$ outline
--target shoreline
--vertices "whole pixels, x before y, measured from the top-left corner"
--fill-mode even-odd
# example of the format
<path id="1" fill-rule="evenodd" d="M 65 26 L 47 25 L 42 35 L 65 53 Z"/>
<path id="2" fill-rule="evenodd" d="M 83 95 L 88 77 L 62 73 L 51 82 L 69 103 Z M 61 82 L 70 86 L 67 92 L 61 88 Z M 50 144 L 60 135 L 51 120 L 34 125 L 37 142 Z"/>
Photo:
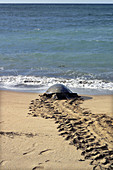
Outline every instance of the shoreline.
<path id="1" fill-rule="evenodd" d="M 108 115 L 113 117 L 113 104 L 112 106 L 113 100 L 113 94 L 97 94 L 93 95 L 87 94 L 80 94 L 76 93 L 84 99 L 84 101 L 81 105 L 81 107 L 87 110 L 92 112 L 93 113 L 99 112 L 97 113 L 100 114 L 98 113 L 102 114 L 103 113 L 108 114 Z M 44 93 L 28 92 L 24 91 L 24 92 L 21 91 L 7 90 L 0 90 L 0 93 L 2 93 L 2 91 L 5 93 L 7 92 L 8 93 L 27 94 L 29 97 L 29 93 L 30 94 L 34 96 L 37 96 L 41 94 L 42 94 Z M 103 104 L 104 102 L 104 106 L 103 108 Z"/>
<path id="2" fill-rule="evenodd" d="M 75 146 L 69 144 L 69 142 L 65 140 L 61 135 L 60 137 L 57 127 L 58 125 L 51 119 L 45 119 L 40 117 L 33 117 L 30 115 L 28 115 L 29 109 L 29 105 L 31 101 L 37 99 L 40 95 L 37 93 L 15 92 L 13 91 L 0 91 L 0 102 L 1 106 L 0 115 L 0 125 L 1 135 L 0 133 L 1 138 L 0 138 L 2 153 L 0 157 L 0 168 L 4 170 L 8 168 L 13 169 L 31 169 L 35 168 L 52 169 L 75 169 L 75 167 L 78 169 L 89 170 L 94 168 L 90 164 L 90 160 L 84 160 L 84 158 L 81 154 L 81 150 L 77 150 Z M 84 103 L 80 104 L 82 108 L 83 107 L 91 109 L 92 102 L 94 105 L 92 108 L 96 115 L 100 113 L 99 108 L 98 101 L 101 101 L 101 105 L 105 111 L 104 113 L 110 116 L 112 112 L 109 107 L 111 103 L 112 106 L 112 101 L 113 95 L 99 96 L 93 96 L 93 100 L 88 98 L 92 96 L 84 95 L 85 97 Z M 102 102 L 106 100 L 107 102 L 108 108 L 106 108 L 106 104 Z M 46 114 L 50 114 L 47 111 Z M 59 107 L 60 109 L 60 104 Z"/>
<path id="3" fill-rule="evenodd" d="M 108 90 L 108 93 L 105 89 L 104 92 L 100 91 L 96 89 L 89 89 L 91 88 L 87 89 L 84 89 L 80 88 L 82 89 L 77 88 L 77 90 L 74 88 L 68 88 L 74 93 L 76 93 L 82 96 L 82 95 L 87 96 L 104 96 L 113 95 L 113 91 Z M 38 90 L 38 89 L 34 91 L 32 90 L 22 90 L 12 89 L 0 88 L 0 91 L 10 91 L 8 92 L 12 91 L 10 92 L 25 93 L 33 93 L 34 95 L 34 93 L 38 94 L 42 94 L 46 92 L 45 91 L 50 87 L 48 86 L 49 87 L 43 90 Z M 90 92 L 93 91 L 92 93 Z"/>
<path id="4" fill-rule="evenodd" d="M 111 81 L 107 81 L 95 79 L 94 80 L 92 79 L 85 80 L 85 77 L 83 78 L 68 79 L 64 78 L 46 77 L 25 76 L 20 75 L 16 76 L 6 76 L 0 77 L 1 82 L 0 89 L 1 90 L 7 90 L 12 91 L 23 92 L 44 93 L 51 85 L 56 84 L 62 84 L 66 86 L 72 91 L 79 94 L 92 95 L 107 95 L 105 94 L 112 95 L 113 93 L 113 82 Z"/>

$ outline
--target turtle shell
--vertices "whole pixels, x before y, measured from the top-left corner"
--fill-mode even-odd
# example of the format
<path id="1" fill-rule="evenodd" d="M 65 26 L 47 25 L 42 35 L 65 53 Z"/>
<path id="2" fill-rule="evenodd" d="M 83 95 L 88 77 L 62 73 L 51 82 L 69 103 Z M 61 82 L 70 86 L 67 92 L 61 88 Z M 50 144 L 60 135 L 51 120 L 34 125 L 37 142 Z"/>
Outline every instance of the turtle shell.
<path id="1" fill-rule="evenodd" d="M 54 85 L 53 85 L 50 87 L 49 88 L 46 92 L 48 94 L 58 93 L 61 94 L 59 93 L 64 94 L 72 93 L 72 91 L 65 86 L 61 84 L 56 84 Z"/>

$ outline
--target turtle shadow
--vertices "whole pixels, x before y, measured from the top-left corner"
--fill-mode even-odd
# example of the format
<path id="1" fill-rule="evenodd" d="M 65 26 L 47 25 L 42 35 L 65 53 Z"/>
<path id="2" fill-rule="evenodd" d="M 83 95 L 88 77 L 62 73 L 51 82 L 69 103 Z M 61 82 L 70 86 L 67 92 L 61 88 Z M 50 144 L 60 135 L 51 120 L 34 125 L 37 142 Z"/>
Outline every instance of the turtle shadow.
<path id="1" fill-rule="evenodd" d="M 85 100 L 89 100 L 94 98 L 93 97 L 85 96 L 81 96 L 81 99 Z"/>

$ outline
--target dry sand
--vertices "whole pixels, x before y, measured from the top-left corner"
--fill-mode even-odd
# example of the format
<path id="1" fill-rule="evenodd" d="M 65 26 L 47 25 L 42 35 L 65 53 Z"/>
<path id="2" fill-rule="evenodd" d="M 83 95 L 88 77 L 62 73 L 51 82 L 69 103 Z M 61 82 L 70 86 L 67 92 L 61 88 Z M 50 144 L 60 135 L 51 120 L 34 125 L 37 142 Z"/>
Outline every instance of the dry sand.
<path id="1" fill-rule="evenodd" d="M 109 116 L 113 117 L 113 95 L 96 95 L 90 96 L 86 95 L 88 96 L 83 96 L 84 100 L 85 99 L 81 106 L 87 110 L 91 111 L 92 113 L 99 114 L 107 114 Z"/>
<path id="2" fill-rule="evenodd" d="M 75 103 L 77 101 L 71 101 L 71 102 L 63 100 L 62 101 L 46 99 L 39 95 L 35 93 L 23 93 L 7 91 L 0 91 L 0 142 L 1 146 L 0 161 L 0 169 L 7 170 L 25 170 L 29 169 L 31 170 L 40 169 L 59 170 L 61 169 L 72 170 L 70 169 L 79 170 L 79 169 L 84 170 L 93 169 L 94 165 L 96 168 L 98 160 L 97 159 L 95 164 L 91 165 L 92 151 L 91 146 L 94 142 L 90 143 L 94 136 L 96 136 L 96 142 L 99 142 L 99 147 L 101 148 L 101 152 L 103 151 L 102 146 L 106 152 L 108 151 L 111 155 L 112 145 L 113 144 L 111 132 L 112 128 L 112 118 L 108 117 L 102 116 L 102 113 L 111 116 L 113 115 L 112 104 L 112 100 L 113 96 L 88 96 L 93 98 L 88 100 L 82 101 Z M 99 120 L 99 123 L 104 124 L 104 129 L 102 127 L 97 125 L 97 128 L 101 130 L 98 133 L 94 130 L 95 124 L 91 123 L 92 119 L 96 119 L 94 115 L 95 113 Z M 80 133 L 83 134 L 83 139 L 87 137 L 87 146 L 89 143 L 89 148 L 85 149 L 81 145 Z M 106 164 L 107 156 L 100 160 L 107 168 L 112 162 Z M 93 114 L 83 113 L 84 107 L 85 111 L 90 109 Z M 75 134 L 75 131 L 73 131 L 73 127 L 69 127 L 74 123 L 77 129 Z M 88 119 L 87 123 L 84 122 L 84 118 Z M 103 133 L 99 133 L 104 130 L 104 138 L 102 137 Z M 31 101 L 30 110 L 29 112 L 29 105 Z M 108 124 L 105 123 L 105 118 L 108 122 Z M 105 143 L 108 146 L 106 151 Z M 66 139 L 71 138 L 71 142 Z M 89 157 L 87 153 L 91 153 Z M 99 112 L 101 117 L 98 117 Z M 88 133 L 86 136 L 86 129 Z M 77 138 L 74 136 L 78 134 Z M 77 141 L 79 136 L 79 142 Z M 100 120 L 102 118 L 102 123 Z M 108 128 L 106 132 L 106 130 L 107 126 Z M 107 141 L 104 143 L 105 139 Z M 89 134 L 93 134 L 92 136 Z M 86 143 L 84 146 L 86 147 Z M 97 147 L 97 145 L 94 146 Z"/>

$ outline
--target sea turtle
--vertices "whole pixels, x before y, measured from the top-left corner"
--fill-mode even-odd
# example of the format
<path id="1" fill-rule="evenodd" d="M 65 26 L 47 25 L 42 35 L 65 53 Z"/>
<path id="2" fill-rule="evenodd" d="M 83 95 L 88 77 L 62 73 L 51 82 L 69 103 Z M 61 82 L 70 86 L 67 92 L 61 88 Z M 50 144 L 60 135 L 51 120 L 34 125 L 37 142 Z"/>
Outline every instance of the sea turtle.
<path id="1" fill-rule="evenodd" d="M 50 87 L 49 88 L 46 92 L 47 93 L 44 93 L 45 96 L 51 98 L 51 97 L 55 99 L 65 99 L 76 98 L 80 97 L 76 94 L 78 93 L 73 93 L 72 91 L 62 84 L 55 84 Z"/>

